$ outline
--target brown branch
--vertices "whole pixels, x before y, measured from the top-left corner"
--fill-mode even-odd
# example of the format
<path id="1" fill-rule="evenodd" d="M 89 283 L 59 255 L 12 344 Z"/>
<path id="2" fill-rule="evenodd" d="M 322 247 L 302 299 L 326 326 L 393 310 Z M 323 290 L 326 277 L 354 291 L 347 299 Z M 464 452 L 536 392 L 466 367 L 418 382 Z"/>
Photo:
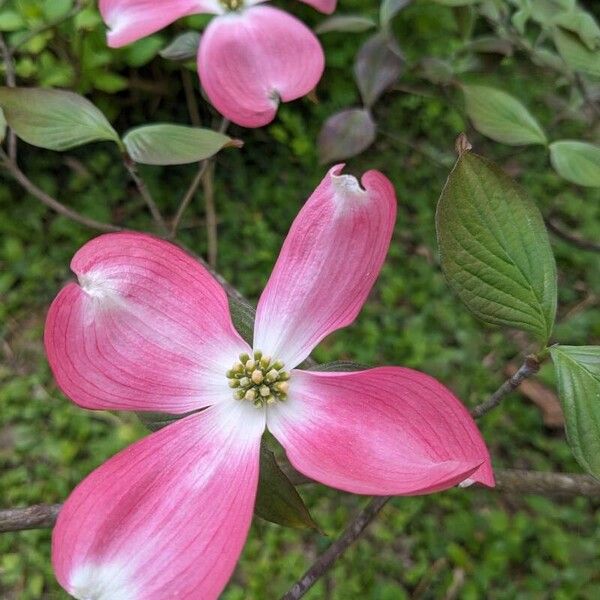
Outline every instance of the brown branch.
<path id="1" fill-rule="evenodd" d="M 510 378 L 505 381 L 491 397 L 471 410 L 471 415 L 475 418 L 479 418 L 500 404 L 503 398 L 518 387 L 524 380 L 538 372 L 540 368 L 540 362 L 535 355 L 528 355 L 521 366 Z"/>
<path id="2" fill-rule="evenodd" d="M 545 472 L 521 470 L 495 470 L 496 486 L 493 490 L 475 485 L 468 490 L 485 490 L 492 493 L 496 491 L 504 494 L 525 495 L 535 494 L 553 498 L 569 498 L 581 496 L 600 502 L 600 481 L 590 476 L 578 474 Z M 62 504 L 43 504 L 22 508 L 0 509 L 0 532 L 16 531 L 52 527 Z M 351 526 L 347 527 L 341 537 L 348 536 L 350 531 L 358 531 L 354 522 L 358 520 L 361 533 L 369 523 L 364 520 L 365 515 L 371 515 L 371 521 L 390 497 L 375 497 L 359 514 Z M 317 483 L 302 476 L 301 479 L 294 481 L 295 485 L 313 483 Z M 335 545 L 338 550 L 341 545 Z M 346 544 L 344 550 L 350 545 Z"/>
<path id="3" fill-rule="evenodd" d="M 36 505 L 25 508 L 20 508 L 0 510 L 0 532 L 5 532 L 45 528 L 53 527 L 62 504 L 53 504 L 51 505 Z"/>
<path id="4" fill-rule="evenodd" d="M 600 481 L 591 476 L 576 474 L 519 470 L 495 470 L 496 484 L 496 490 L 509 494 L 532 494 L 543 495 L 548 497 L 563 498 L 582 496 L 595 500 L 600 500 Z"/>
<path id="5" fill-rule="evenodd" d="M 105 232 L 110 232 L 119 231 L 123 229 L 111 224 L 100 222 L 85 216 L 67 207 L 35 185 L 20 169 L 16 163 L 0 148 L 0 158 L 3 165 L 15 180 L 28 192 L 47 206 L 59 214 L 89 228 Z"/>
<path id="6" fill-rule="evenodd" d="M 280 600 L 297 600 L 303 597 L 308 590 L 325 574 L 341 554 L 343 554 L 352 543 L 358 539 L 363 532 L 379 513 L 391 497 L 378 497 L 371 500 L 350 523 L 339 538 L 332 543 L 329 547 L 292 587 L 289 591 L 282 596 Z"/>
<path id="7" fill-rule="evenodd" d="M 0 53 L 4 62 L 6 85 L 12 88 L 16 86 L 16 77 L 13 56 L 1 33 L 0 34 Z M 13 129 L 9 127 L 8 138 L 8 155 L 13 162 L 16 161 L 17 155 L 17 137 Z"/>
<path id="8" fill-rule="evenodd" d="M 545 222 L 548 229 L 550 231 L 555 235 L 564 241 L 580 249 L 595 252 L 600 252 L 600 242 L 593 241 L 584 239 L 565 230 L 554 220 L 550 219 L 546 219 Z"/>

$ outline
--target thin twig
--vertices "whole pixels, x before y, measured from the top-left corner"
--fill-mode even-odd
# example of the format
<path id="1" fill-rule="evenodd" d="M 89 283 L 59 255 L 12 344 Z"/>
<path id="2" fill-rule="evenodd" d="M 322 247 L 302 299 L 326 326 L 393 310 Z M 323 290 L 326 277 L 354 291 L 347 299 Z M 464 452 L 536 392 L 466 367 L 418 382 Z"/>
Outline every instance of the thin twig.
<path id="1" fill-rule="evenodd" d="M 534 355 L 528 355 L 519 369 L 508 379 L 501 386 L 491 397 L 471 410 L 471 415 L 475 418 L 479 418 L 500 404 L 503 398 L 518 387 L 524 380 L 538 372 L 540 368 L 540 360 Z"/>
<path id="2" fill-rule="evenodd" d="M 182 69 L 182 80 L 188 111 L 192 124 L 198 128 L 201 124 L 200 114 L 192 79 L 190 73 L 184 66 Z"/>
<path id="3" fill-rule="evenodd" d="M 47 206 L 56 212 L 80 224 L 93 229 L 105 232 L 111 232 L 123 230 L 120 227 L 107 223 L 100 222 L 85 216 L 67 207 L 35 185 L 20 169 L 16 163 L 10 159 L 4 150 L 0 149 L 0 158 L 3 165 L 15 180 L 28 192 Z"/>
<path id="4" fill-rule="evenodd" d="M 212 159 L 207 159 L 200 162 L 198 166 L 198 170 L 188 189 L 184 195 L 181 201 L 176 214 L 172 222 L 169 236 L 170 240 L 175 238 L 182 219 L 184 214 L 195 195 L 200 185 L 203 181 L 208 168 Z M 225 133 L 230 124 L 229 120 L 223 118 L 218 129 L 219 133 Z M 207 228 L 209 228 L 208 219 L 208 209 L 207 212 Z M 213 235 L 209 233 L 209 238 Z"/>
<path id="5" fill-rule="evenodd" d="M 1 53 L 5 68 L 6 85 L 11 88 L 16 86 L 16 78 L 13 57 L 6 43 L 2 34 L 0 32 L 0 53 Z M 15 162 L 17 158 L 17 137 L 12 128 L 9 128 L 8 137 L 8 155 L 13 162 Z"/>
<path id="6" fill-rule="evenodd" d="M 386 497 L 378 497 L 371 500 L 350 523 L 340 537 L 334 542 L 329 547 L 292 587 L 287 593 L 282 596 L 280 600 L 298 600 L 325 574 L 341 554 L 358 539 L 363 532 L 379 513 L 390 498 Z"/>
<path id="7" fill-rule="evenodd" d="M 576 247 L 580 249 L 595 252 L 600 252 L 600 242 L 591 241 L 582 238 L 562 229 L 555 220 L 547 219 L 545 221 L 547 227 L 553 234 Z"/>
<path id="8" fill-rule="evenodd" d="M 134 182 L 140 194 L 147 206 L 154 220 L 160 229 L 162 234 L 166 234 L 168 229 L 165 221 L 145 182 L 140 175 L 137 169 L 137 165 L 128 155 L 124 154 L 123 157 L 123 163 L 131 178 Z"/>
<path id="9" fill-rule="evenodd" d="M 214 163 L 211 161 L 204 173 L 202 180 L 205 204 L 205 211 L 207 238 L 207 260 L 211 268 L 216 268 L 218 248 L 217 217 L 216 211 L 214 189 Z"/>
<path id="10" fill-rule="evenodd" d="M 175 238 L 183 216 L 194 196 L 203 178 L 205 172 L 210 162 L 206 160 L 200 163 L 198 170 L 183 198 L 180 204 L 175 217 L 172 222 L 170 234 L 171 239 Z"/>

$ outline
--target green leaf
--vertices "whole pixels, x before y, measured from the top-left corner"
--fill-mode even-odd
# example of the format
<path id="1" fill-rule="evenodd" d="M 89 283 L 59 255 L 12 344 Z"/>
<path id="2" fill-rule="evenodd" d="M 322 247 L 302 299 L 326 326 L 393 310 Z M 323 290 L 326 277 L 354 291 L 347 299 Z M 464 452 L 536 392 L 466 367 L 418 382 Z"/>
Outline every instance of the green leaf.
<path id="1" fill-rule="evenodd" d="M 368 30 L 376 26 L 375 22 L 370 18 L 359 15 L 335 15 L 325 19 L 315 27 L 315 32 L 319 35 L 330 32 L 339 32 L 356 33 Z"/>
<path id="2" fill-rule="evenodd" d="M 411 0 L 382 0 L 380 7 L 380 22 L 382 26 L 388 25 L 393 18 L 403 9 L 413 1 Z"/>
<path id="3" fill-rule="evenodd" d="M 158 35 L 146 37 L 128 46 L 125 51 L 127 65 L 138 68 L 148 63 L 158 54 L 164 43 L 162 37 Z"/>
<path id="4" fill-rule="evenodd" d="M 600 478 L 600 346 L 557 346 L 550 349 L 557 374 L 559 394 L 563 409 L 568 441 L 575 457 L 581 466 L 593 476 Z"/>
<path id="5" fill-rule="evenodd" d="M 256 313 L 254 308 L 246 302 L 235 298 L 229 295 L 229 305 L 233 323 L 235 328 L 244 340 L 251 346 L 253 345 L 254 322 Z"/>
<path id="6" fill-rule="evenodd" d="M 328 372 L 349 372 L 365 370 L 370 367 L 351 361 L 334 361 L 327 363 L 322 363 L 315 366 L 311 366 L 309 370 L 313 371 Z"/>
<path id="7" fill-rule="evenodd" d="M 156 412 L 144 412 L 140 411 L 135 414 L 146 428 L 147 427 L 150 431 L 155 432 L 172 423 L 193 413 L 194 411 L 184 414 L 175 414 Z"/>
<path id="8" fill-rule="evenodd" d="M 15 11 L 11 10 L 3 10 L 0 14 L 0 31 L 18 31 L 26 26 L 25 22 L 20 14 Z"/>
<path id="9" fill-rule="evenodd" d="M 550 144 L 550 156 L 552 164 L 557 173 L 565 179 L 581 186 L 596 187 L 600 187 L 600 146 L 574 140 L 561 140 Z"/>
<path id="10" fill-rule="evenodd" d="M 600 50 L 591 50 L 583 43 L 579 39 L 576 35 L 556 28 L 554 34 L 553 39 L 559 53 L 565 62 L 572 70 L 587 74 L 600 79 Z"/>
<path id="11" fill-rule="evenodd" d="M 515 183 L 499 168 L 477 155 L 465 153 L 459 159 L 450 175 L 440 198 L 436 215 L 436 224 L 442 267 L 450 285 L 470 310 L 483 321 L 529 331 L 545 342 L 551 334 L 556 311 L 557 287 L 555 262 L 541 214 L 535 205 Z"/>
<path id="12" fill-rule="evenodd" d="M 184 164 L 196 162 L 209 158 L 226 146 L 235 146 L 240 147 L 241 143 L 221 133 L 208 129 L 169 124 L 154 124 L 136 128 L 128 132 L 122 140 L 130 156 L 135 162 L 153 165 L 165 165 Z"/>
<path id="13" fill-rule="evenodd" d="M 189 60 L 197 56 L 201 37 L 200 33 L 195 31 L 188 31 L 178 35 L 162 50 L 159 53 L 161 57 L 169 60 L 180 61 Z"/>
<path id="14" fill-rule="evenodd" d="M 274 453 L 263 444 L 261 444 L 259 481 L 255 509 L 255 514 L 264 519 L 284 526 L 296 528 L 310 528 L 318 530 L 317 526 L 296 489 L 280 468 L 275 459 Z"/>
<path id="15" fill-rule="evenodd" d="M 18 137 L 35 146 L 52 150 L 62 151 L 94 141 L 110 140 L 120 144 L 119 137 L 106 118 L 91 102 L 82 96 L 68 91 L 36 88 L 11 88 L 1 87 L 0 92 L 0 107 L 3 111 L 8 125 L 14 130 Z"/>
<path id="16" fill-rule="evenodd" d="M 465 97 L 467 114 L 478 131 L 494 140 L 511 145 L 546 144 L 546 135 L 536 120 L 521 102 L 505 92 L 491 87 L 476 85 L 463 85 L 462 87 Z"/>
<path id="17" fill-rule="evenodd" d="M 257 496 L 255 507 L 255 514 L 264 519 L 287 527 L 319 529 L 294 486 L 279 466 L 272 451 L 267 448 L 263 441 L 260 452 L 260 466 Z M 174 414 L 152 412 L 136 412 L 137 417 L 150 431 L 155 432 L 182 418 L 194 413 Z M 202 418 L 201 414 L 198 418 Z"/>
<path id="18" fill-rule="evenodd" d="M 582 42 L 586 45 L 588 49 L 594 51 L 600 44 L 600 28 L 594 18 L 588 13 L 582 10 L 575 10 L 572 12 L 567 12 L 557 15 L 554 19 L 554 24 L 562 27 L 578 35 Z"/>

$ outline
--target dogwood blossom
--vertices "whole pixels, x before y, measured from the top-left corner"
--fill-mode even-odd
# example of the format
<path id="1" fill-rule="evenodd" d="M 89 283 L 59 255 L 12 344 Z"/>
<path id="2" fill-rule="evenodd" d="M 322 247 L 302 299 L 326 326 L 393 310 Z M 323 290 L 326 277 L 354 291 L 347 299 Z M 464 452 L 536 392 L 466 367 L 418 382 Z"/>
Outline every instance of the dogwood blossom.
<path id="1" fill-rule="evenodd" d="M 70 495 L 59 515 L 53 535 L 53 565 L 60 584 L 79 600 L 160 600 L 170 598 L 211 600 L 217 598 L 231 576 L 249 530 L 257 488 L 261 437 L 267 428 L 280 441 L 294 467 L 310 478 L 350 493 L 382 495 L 428 494 L 466 482 L 494 486 L 488 451 L 468 411 L 446 387 L 426 374 L 402 367 L 383 367 L 352 372 L 321 372 L 297 368 L 326 335 L 353 322 L 372 288 L 387 253 L 396 218 L 396 197 L 390 181 L 377 171 L 367 172 L 360 182 L 333 167 L 296 217 L 257 308 L 253 348 L 233 328 L 226 292 L 204 267 L 174 244 L 140 233 L 114 233 L 95 238 L 77 252 L 71 265 L 79 280 L 63 288 L 50 308 L 45 329 L 45 346 L 52 371 L 61 390 L 81 407 L 102 410 L 158 411 L 187 415 L 130 446 L 91 473 Z"/>
<path id="2" fill-rule="evenodd" d="M 100 11 L 109 28 L 108 42 L 111 47 L 123 46 L 158 31 L 182 17 L 194 14 L 209 13 L 216 15 L 203 32 L 198 54 L 198 70 L 203 88 L 211 102 L 225 117 L 242 126 L 259 127 L 271 122 L 275 116 L 280 101 L 289 102 L 305 95 L 316 86 L 322 75 L 324 67 L 324 55 L 317 37 L 298 19 L 283 11 L 263 4 L 266 0 L 141 0 L 99 0 Z M 322 12 L 330 13 L 335 10 L 336 0 L 301 0 Z"/>

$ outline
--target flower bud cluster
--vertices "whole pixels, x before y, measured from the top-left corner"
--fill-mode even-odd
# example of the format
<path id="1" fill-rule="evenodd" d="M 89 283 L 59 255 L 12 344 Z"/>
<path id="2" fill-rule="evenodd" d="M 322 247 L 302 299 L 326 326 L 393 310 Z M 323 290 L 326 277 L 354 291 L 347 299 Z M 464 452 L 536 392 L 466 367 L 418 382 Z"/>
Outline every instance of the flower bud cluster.
<path id="1" fill-rule="evenodd" d="M 247 400 L 251 402 L 258 408 L 286 400 L 288 395 L 290 374 L 284 370 L 284 363 L 267 355 L 263 355 L 262 351 L 254 351 L 253 356 L 246 353 L 240 354 L 239 359 L 226 374 L 229 382 L 229 387 L 234 390 L 234 398 L 238 400 Z"/>

